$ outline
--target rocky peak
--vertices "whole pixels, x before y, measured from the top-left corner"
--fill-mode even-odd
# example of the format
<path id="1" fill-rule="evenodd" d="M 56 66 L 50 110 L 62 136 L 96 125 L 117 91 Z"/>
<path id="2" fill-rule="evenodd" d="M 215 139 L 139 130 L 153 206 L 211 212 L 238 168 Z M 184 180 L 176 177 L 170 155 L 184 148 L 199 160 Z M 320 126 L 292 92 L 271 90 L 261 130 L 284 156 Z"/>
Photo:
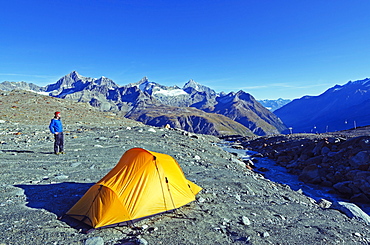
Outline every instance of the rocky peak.
<path id="1" fill-rule="evenodd" d="M 103 76 L 101 78 L 94 80 L 94 83 L 97 85 L 102 86 L 106 86 L 110 89 L 118 88 L 119 86 L 110 79 Z"/>
<path id="2" fill-rule="evenodd" d="M 205 92 L 209 94 L 210 95 L 216 95 L 216 92 L 208 87 L 200 84 L 191 79 L 183 86 L 183 90 L 188 93 L 191 94 L 198 92 Z"/>
<path id="3" fill-rule="evenodd" d="M 235 93 L 233 92 L 231 92 L 227 94 L 223 94 L 223 96 L 219 96 L 217 99 L 218 102 L 222 104 L 227 104 L 234 100 L 235 96 Z"/>
<path id="4" fill-rule="evenodd" d="M 255 101 L 254 97 L 252 95 L 241 90 L 239 91 L 235 94 L 235 99 L 233 100 L 238 100 L 251 101 Z"/>
<path id="5" fill-rule="evenodd" d="M 0 84 L 0 90 L 7 91 L 11 91 L 16 89 L 25 90 L 29 90 L 38 92 L 40 91 L 40 87 L 32 83 L 27 83 L 23 81 L 17 82 L 13 82 L 5 81 L 1 83 Z"/>
<path id="6" fill-rule="evenodd" d="M 74 80 L 80 80 L 81 78 L 80 74 L 76 71 L 73 71 L 69 74 L 65 76 L 68 76 Z"/>
<path id="7" fill-rule="evenodd" d="M 149 81 L 148 76 L 147 78 L 146 76 L 142 78 L 138 83 L 138 84 L 149 83 Z"/>
<path id="8" fill-rule="evenodd" d="M 190 79 L 184 86 L 183 89 L 185 89 L 189 87 L 193 88 L 198 91 L 199 91 L 199 88 L 201 85 L 193 80 L 194 79 Z"/>

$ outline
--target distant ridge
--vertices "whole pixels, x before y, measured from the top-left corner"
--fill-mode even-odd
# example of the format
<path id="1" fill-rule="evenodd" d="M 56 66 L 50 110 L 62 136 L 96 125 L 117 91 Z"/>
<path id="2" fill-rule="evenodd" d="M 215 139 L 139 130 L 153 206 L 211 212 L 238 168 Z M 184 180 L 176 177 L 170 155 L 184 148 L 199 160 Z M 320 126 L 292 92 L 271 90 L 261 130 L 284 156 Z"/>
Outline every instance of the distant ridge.
<path id="1" fill-rule="evenodd" d="M 267 99 L 263 100 L 258 100 L 262 105 L 268 109 L 273 112 L 278 109 L 287 104 L 291 102 L 293 100 L 288 99 L 284 99 L 280 98 L 276 100 L 271 100 Z"/>
<path id="2" fill-rule="evenodd" d="M 274 113 L 281 118 L 288 127 L 292 127 L 293 132 L 312 132 L 317 133 L 339 131 L 357 127 L 370 125 L 370 78 L 356 81 L 350 81 L 344 85 L 337 85 L 327 90 L 319 96 L 307 96 L 297 99 L 277 110 Z"/>

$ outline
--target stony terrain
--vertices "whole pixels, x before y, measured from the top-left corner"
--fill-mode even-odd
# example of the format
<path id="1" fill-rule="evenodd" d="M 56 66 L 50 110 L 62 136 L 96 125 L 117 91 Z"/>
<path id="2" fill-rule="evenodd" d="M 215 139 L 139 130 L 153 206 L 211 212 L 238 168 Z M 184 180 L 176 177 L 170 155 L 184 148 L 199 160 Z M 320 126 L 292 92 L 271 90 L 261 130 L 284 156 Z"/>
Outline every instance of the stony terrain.
<path id="1" fill-rule="evenodd" d="M 355 130 L 351 130 L 322 134 L 305 134 L 283 135 L 263 137 L 253 140 L 248 139 L 244 140 L 239 139 L 244 148 L 257 151 L 265 157 L 272 159 L 278 164 L 287 168 L 290 173 L 298 175 L 300 180 L 304 182 L 332 188 L 331 191 L 336 193 L 360 205 L 370 203 L 370 127 L 362 127 Z"/>
<path id="2" fill-rule="evenodd" d="M 305 196 L 299 191 L 293 191 L 289 187 L 267 180 L 263 176 L 248 169 L 238 156 L 226 152 L 217 145 L 221 140 L 212 136 L 190 134 L 183 131 L 150 127 L 122 118 L 117 115 L 98 112 L 85 104 L 75 103 L 25 92 L 0 92 L 0 165 L 1 169 L 0 184 L 0 244 L 107 244 L 111 245 L 126 244 L 370 244 L 369 226 L 363 221 L 351 218 L 339 211 Z M 123 153 L 134 146 L 171 155 L 178 161 L 188 179 L 204 188 L 197 196 L 197 201 L 178 209 L 176 213 L 166 214 L 143 220 L 130 227 L 122 227 L 99 230 L 86 234 L 80 231 L 86 229 L 76 221 L 67 218 L 59 219 L 84 193 L 91 185 L 99 180 L 114 167 Z M 66 133 L 66 155 L 51 155 L 53 141 L 47 127 L 52 114 L 56 110 L 61 111 Z"/>

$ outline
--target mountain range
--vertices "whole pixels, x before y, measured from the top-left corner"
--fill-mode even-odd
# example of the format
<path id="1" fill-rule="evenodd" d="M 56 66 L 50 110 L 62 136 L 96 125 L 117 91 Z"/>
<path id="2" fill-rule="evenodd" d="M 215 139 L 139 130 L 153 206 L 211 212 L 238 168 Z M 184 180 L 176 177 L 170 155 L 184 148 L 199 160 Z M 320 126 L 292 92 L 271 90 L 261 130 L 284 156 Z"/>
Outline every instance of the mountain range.
<path id="1" fill-rule="evenodd" d="M 242 135 L 267 135 L 279 133 L 315 133 L 330 132 L 370 125 L 370 79 L 351 81 L 343 85 L 337 85 L 316 96 L 306 96 L 292 101 L 283 99 L 258 101 L 251 95 L 241 90 L 237 92 L 223 93 L 217 93 L 210 88 L 190 80 L 181 88 L 177 86 L 164 86 L 151 81 L 146 77 L 137 82 L 123 86 L 119 86 L 110 79 L 105 77 L 97 78 L 84 77 L 74 71 L 59 79 L 56 83 L 41 87 L 31 83 L 19 82 L 0 82 L 0 90 L 8 90 L 18 89 L 29 90 L 60 98 L 81 102 L 86 102 L 102 111 L 112 111 L 121 116 L 139 121 L 152 126 L 168 126 L 197 133 L 217 135 L 235 134 Z"/>
<path id="2" fill-rule="evenodd" d="M 276 100 L 266 99 L 262 100 L 258 100 L 261 104 L 262 105 L 268 109 L 273 112 L 278 109 L 291 102 L 293 100 L 289 99 L 284 99 L 280 98 Z"/>
<path id="3" fill-rule="evenodd" d="M 327 90 L 323 93 L 317 96 L 305 96 L 299 99 L 296 99 L 284 106 L 278 109 L 274 112 L 287 126 L 291 128 L 293 132 L 310 132 L 315 133 L 330 132 L 370 125 L 370 78 L 356 81 L 350 81 L 344 85 L 337 85 Z"/>
<path id="4" fill-rule="evenodd" d="M 173 128 L 177 128 L 196 133 L 218 135 L 235 134 L 248 136 L 275 134 L 287 129 L 278 117 L 255 100 L 253 96 L 243 91 L 227 93 L 219 93 L 190 79 L 182 88 L 175 86 L 165 86 L 149 81 L 146 76 L 138 82 L 123 86 L 119 86 L 110 79 L 105 77 L 97 78 L 84 77 L 74 71 L 61 78 L 55 83 L 42 87 L 22 82 L 6 82 L 0 83 L 0 90 L 24 89 L 46 94 L 55 97 L 81 102 L 85 102 L 103 111 L 112 111 L 127 118 L 133 119 L 154 126 L 163 126 L 168 125 Z"/>

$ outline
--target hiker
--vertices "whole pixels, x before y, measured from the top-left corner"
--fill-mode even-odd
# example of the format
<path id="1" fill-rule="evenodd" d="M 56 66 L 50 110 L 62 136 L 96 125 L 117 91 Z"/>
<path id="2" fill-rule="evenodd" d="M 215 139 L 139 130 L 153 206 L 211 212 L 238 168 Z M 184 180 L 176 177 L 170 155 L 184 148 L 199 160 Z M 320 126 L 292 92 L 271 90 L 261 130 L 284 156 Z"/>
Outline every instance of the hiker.
<path id="1" fill-rule="evenodd" d="M 49 128 L 52 134 L 54 134 L 54 154 L 65 154 L 64 149 L 64 142 L 63 127 L 62 125 L 60 112 L 55 112 L 54 115 L 55 115 L 53 119 L 52 119 L 50 123 Z"/>

